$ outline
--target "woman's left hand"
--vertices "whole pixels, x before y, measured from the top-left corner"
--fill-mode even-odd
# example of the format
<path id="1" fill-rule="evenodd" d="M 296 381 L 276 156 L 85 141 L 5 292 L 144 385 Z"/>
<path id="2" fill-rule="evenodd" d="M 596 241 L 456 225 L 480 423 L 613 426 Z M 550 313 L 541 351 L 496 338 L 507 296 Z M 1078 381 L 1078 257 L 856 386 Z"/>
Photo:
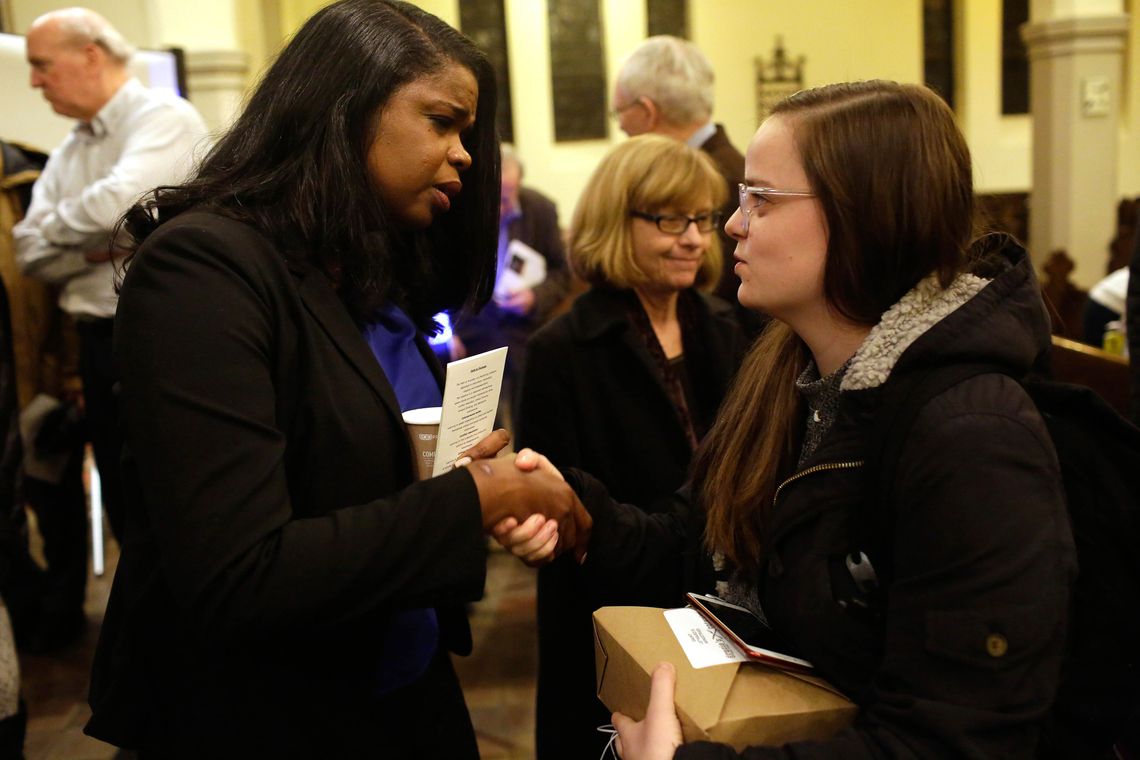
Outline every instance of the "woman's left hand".
<path id="1" fill-rule="evenodd" d="M 564 481 L 565 479 L 562 474 L 547 457 L 529 448 L 523 448 L 518 454 L 515 461 L 516 467 L 524 472 L 528 472 L 538 470 L 549 472 Z"/>
<path id="2" fill-rule="evenodd" d="M 683 743 L 681 727 L 674 706 L 676 672 L 672 664 L 663 661 L 657 665 L 652 674 L 650 697 L 645 719 L 637 723 L 621 713 L 613 713 L 612 722 L 618 733 L 616 745 L 619 756 L 625 760 L 672 760 L 676 749 Z"/>
<path id="3" fill-rule="evenodd" d="M 512 435 L 505 429 L 501 428 L 495 430 L 463 453 L 456 459 L 455 467 L 465 466 L 475 460 L 492 458 L 498 455 L 507 445 L 510 441 Z"/>

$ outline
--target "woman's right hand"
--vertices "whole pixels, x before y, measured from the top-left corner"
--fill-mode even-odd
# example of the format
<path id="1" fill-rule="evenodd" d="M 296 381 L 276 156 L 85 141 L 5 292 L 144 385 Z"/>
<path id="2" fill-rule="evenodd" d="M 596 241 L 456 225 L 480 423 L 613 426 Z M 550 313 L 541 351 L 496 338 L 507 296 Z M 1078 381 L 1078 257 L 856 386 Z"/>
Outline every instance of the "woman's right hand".
<path id="1" fill-rule="evenodd" d="M 513 519 L 518 528 L 528 525 L 527 520 L 535 514 L 556 522 L 558 531 L 556 545 L 560 552 L 572 550 L 579 561 L 584 559 L 592 526 L 592 520 L 575 493 L 552 467 L 541 467 L 529 472 L 515 465 L 515 457 L 502 457 L 491 460 L 477 460 L 467 467 L 475 482 L 479 495 L 484 528 L 490 531 L 505 520 Z M 528 543 L 526 550 L 516 554 L 525 560 L 542 561 L 544 550 L 550 539 L 538 540 L 543 528 L 540 524 L 524 543 Z"/>
<path id="2" fill-rule="evenodd" d="M 549 520 L 540 514 L 533 514 L 520 525 L 515 518 L 508 518 L 494 526 L 491 532 L 496 541 L 525 564 L 531 567 L 537 567 L 547 563 L 554 558 L 559 538 L 557 520 Z"/>
<path id="3" fill-rule="evenodd" d="M 521 524 L 512 517 L 498 523 L 491 531 L 492 535 L 502 546 L 529 566 L 534 567 L 540 566 L 553 560 L 557 546 L 557 525 L 555 521 L 549 521 L 541 515 L 533 515 Z M 515 462 L 516 467 L 523 472 L 542 470 L 564 479 L 561 473 L 550 461 L 547 457 L 529 448 L 525 448 L 518 452 Z M 584 561 L 585 555 L 579 555 L 579 562 Z"/>
<path id="4" fill-rule="evenodd" d="M 676 687 L 676 669 L 670 662 L 660 662 L 652 672 L 650 695 L 645 717 L 642 721 L 636 721 L 620 713 L 613 713 L 612 722 L 618 733 L 616 743 L 617 755 L 624 760 L 671 760 L 675 755 L 675 751 L 684 742 L 682 728 L 677 716 L 674 700 Z"/>

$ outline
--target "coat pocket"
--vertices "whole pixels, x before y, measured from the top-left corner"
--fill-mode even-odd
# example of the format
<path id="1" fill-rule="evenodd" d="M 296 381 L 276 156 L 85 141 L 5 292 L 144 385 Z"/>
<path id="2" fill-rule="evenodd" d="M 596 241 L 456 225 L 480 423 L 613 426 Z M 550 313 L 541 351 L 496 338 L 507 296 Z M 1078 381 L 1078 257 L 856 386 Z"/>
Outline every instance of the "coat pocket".
<path id="1" fill-rule="evenodd" d="M 1059 622 L 1056 618 L 1054 605 L 1033 604 L 997 609 L 936 610 L 925 612 L 925 647 L 927 652 L 960 663 L 984 669 L 998 670 L 1018 666 L 1028 659 L 1037 657 L 1056 638 Z"/>

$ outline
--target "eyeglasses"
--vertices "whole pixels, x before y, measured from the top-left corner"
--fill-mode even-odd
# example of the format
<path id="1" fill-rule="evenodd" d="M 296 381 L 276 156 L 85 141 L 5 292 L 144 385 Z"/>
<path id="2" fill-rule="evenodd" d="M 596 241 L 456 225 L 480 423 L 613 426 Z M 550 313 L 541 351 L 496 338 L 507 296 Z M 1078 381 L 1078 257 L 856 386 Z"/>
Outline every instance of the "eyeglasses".
<path id="1" fill-rule="evenodd" d="M 743 183 L 738 183 L 739 197 L 739 207 L 742 214 L 742 223 L 743 231 L 747 233 L 751 212 L 768 203 L 770 197 L 814 197 L 816 193 L 804 191 L 788 191 L 765 187 L 749 186 Z"/>
<path id="2" fill-rule="evenodd" d="M 638 98 L 622 106 L 611 109 L 609 112 L 609 117 L 615 121 L 620 121 L 621 114 L 635 106 L 644 105 L 641 99 Z"/>
<path id="3" fill-rule="evenodd" d="M 660 232 L 677 236 L 685 233 L 690 224 L 695 224 L 699 232 L 704 233 L 712 232 L 719 227 L 722 216 L 719 212 L 713 212 L 692 217 L 681 215 L 649 214 L 645 212 L 631 211 L 630 216 L 654 222 Z"/>

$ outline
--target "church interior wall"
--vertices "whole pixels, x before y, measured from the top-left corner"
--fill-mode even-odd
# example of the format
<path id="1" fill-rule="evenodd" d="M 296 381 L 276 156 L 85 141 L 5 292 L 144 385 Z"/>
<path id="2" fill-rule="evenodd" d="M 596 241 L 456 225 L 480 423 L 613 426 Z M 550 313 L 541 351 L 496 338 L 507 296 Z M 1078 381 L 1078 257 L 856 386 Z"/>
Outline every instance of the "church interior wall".
<path id="1" fill-rule="evenodd" d="M 801 0 L 795 4 L 759 3 L 749 0 L 701 0 L 689 3 L 691 38 L 707 53 L 717 72 L 715 119 L 724 123 L 732 141 L 743 151 L 757 124 L 753 84 L 755 56 L 770 58 L 778 35 L 790 56 L 805 56 L 804 85 L 813 86 L 843 80 L 879 77 L 911 82 L 922 81 L 922 4 L 913 0 Z M 602 139 L 568 142 L 555 142 L 545 0 L 504 0 L 513 102 L 515 143 L 527 166 L 527 181 L 553 196 L 566 224 L 578 195 L 600 157 L 624 137 L 611 120 Z M 1032 187 L 1031 121 L 1029 116 L 1003 116 L 1000 112 L 1001 0 L 959 0 L 955 19 L 957 111 L 975 159 L 975 183 L 980 192 L 1026 192 Z M 281 43 L 310 15 L 326 3 L 321 0 L 86 0 L 87 5 L 107 16 L 124 34 L 140 45 L 237 48 L 249 55 L 248 83 L 251 87 Z M 1124 63 L 1117 188 L 1121 196 L 1140 196 L 1140 110 L 1135 75 L 1140 69 L 1140 21 L 1132 17 Z M 625 54 L 646 37 L 645 3 L 626 0 L 600 0 L 608 90 Z M 7 17 L 20 32 L 37 16 L 61 4 L 50 0 L 10 0 Z M 454 25 L 459 25 L 459 0 L 420 0 L 416 3 Z"/>

